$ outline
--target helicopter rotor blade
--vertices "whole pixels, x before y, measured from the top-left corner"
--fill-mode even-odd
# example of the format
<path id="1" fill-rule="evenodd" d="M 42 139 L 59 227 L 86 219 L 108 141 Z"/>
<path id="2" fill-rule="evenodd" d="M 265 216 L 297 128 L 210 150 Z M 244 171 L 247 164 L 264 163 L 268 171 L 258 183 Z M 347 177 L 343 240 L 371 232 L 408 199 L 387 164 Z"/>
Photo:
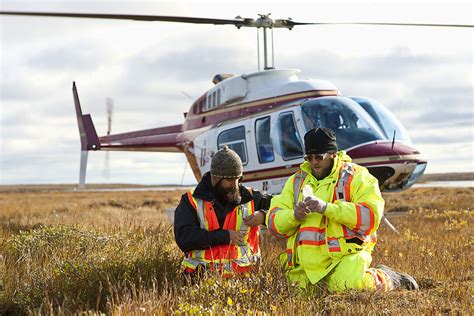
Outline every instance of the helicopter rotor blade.
<path id="1" fill-rule="evenodd" d="M 391 26 L 404 26 L 427 27 L 465 27 L 470 28 L 474 27 L 474 25 L 466 24 L 448 24 L 426 23 L 393 23 L 389 22 L 385 23 L 381 22 L 331 22 L 309 23 L 304 23 L 292 22 L 296 25 L 306 25 L 310 24 L 317 25 L 368 25 Z"/>
<path id="2" fill-rule="evenodd" d="M 123 20 L 146 21 L 178 22 L 183 23 L 207 24 L 222 25 L 233 25 L 238 28 L 243 27 L 255 27 L 286 28 L 291 29 L 295 26 L 304 25 L 367 25 L 390 26 L 404 26 L 427 27 L 451 27 L 472 28 L 474 25 L 468 24 L 450 24 L 428 23 L 408 23 L 376 22 L 298 22 L 294 21 L 290 18 L 286 19 L 279 19 L 273 20 L 269 18 L 269 15 L 262 15 L 256 20 L 252 18 L 243 18 L 238 16 L 234 19 L 221 19 L 194 17 L 172 16 L 148 15 L 114 14 L 81 13 L 39 12 L 5 11 L 0 11 L 0 15 L 13 15 L 32 16 L 55 17 L 84 18 Z"/>
<path id="3" fill-rule="evenodd" d="M 146 21 L 150 22 L 154 21 L 186 23 L 222 25 L 233 25 L 238 28 L 245 27 L 251 27 L 286 28 L 291 30 L 293 27 L 301 25 L 367 25 L 390 26 L 405 26 L 428 27 L 474 27 L 472 24 L 453 24 L 431 23 L 403 23 L 381 22 L 298 22 L 294 21 L 290 18 L 286 19 L 281 19 L 271 20 L 270 14 L 266 15 L 261 14 L 259 19 L 245 18 L 238 16 L 233 19 L 220 19 L 179 16 L 157 15 L 123 14 L 87 13 L 48 12 L 33 12 L 11 11 L 0 11 L 0 15 L 15 15 L 32 16 L 55 17 L 80 18 L 99 19 L 120 20 Z"/>
<path id="4" fill-rule="evenodd" d="M 146 21 L 178 22 L 183 23 L 210 24 L 223 25 L 227 24 L 234 25 L 238 27 L 245 26 L 253 26 L 255 20 L 251 18 L 242 18 L 238 17 L 235 19 L 224 19 L 206 18 L 194 17 L 172 16 L 144 15 L 116 14 L 102 14 L 88 13 L 44 12 L 32 12 L 10 11 L 0 11 L 0 15 L 15 15 L 30 16 L 53 17 L 83 18 L 104 19 L 123 20 Z"/>

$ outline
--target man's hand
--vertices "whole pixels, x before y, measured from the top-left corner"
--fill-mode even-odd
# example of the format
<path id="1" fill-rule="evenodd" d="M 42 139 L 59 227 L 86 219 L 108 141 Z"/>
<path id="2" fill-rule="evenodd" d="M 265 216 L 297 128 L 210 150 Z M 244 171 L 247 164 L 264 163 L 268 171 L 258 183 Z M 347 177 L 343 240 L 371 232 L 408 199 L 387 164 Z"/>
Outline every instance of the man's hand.
<path id="1" fill-rule="evenodd" d="M 246 226 L 252 227 L 260 225 L 263 225 L 265 221 L 265 213 L 261 211 L 257 211 L 252 214 L 244 219 L 244 222 Z"/>
<path id="2" fill-rule="evenodd" d="M 244 238 L 245 234 L 243 233 L 237 232 L 233 230 L 228 230 L 230 238 L 230 243 L 234 245 L 239 245 L 243 244 L 244 240 Z"/>
<path id="3" fill-rule="evenodd" d="M 305 202 L 304 201 L 300 201 L 296 206 L 294 210 L 294 215 L 295 219 L 299 221 L 303 221 L 306 217 L 306 216 L 309 212 L 309 210 L 308 210 Z"/>
<path id="4" fill-rule="evenodd" d="M 308 197 L 304 199 L 304 202 L 307 209 L 307 211 L 319 213 L 320 214 L 324 214 L 325 211 L 327 206 L 326 202 L 316 197 L 310 198 L 312 197 Z"/>

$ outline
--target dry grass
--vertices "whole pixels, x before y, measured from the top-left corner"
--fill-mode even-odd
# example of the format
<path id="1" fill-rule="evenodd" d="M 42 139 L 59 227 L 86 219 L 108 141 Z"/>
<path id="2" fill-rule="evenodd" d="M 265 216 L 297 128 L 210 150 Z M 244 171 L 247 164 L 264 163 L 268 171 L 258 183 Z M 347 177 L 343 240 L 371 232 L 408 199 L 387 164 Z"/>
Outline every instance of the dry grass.
<path id="1" fill-rule="evenodd" d="M 163 208 L 176 206 L 182 192 L 85 192 L 5 191 L 0 193 L 0 313 L 79 313 L 89 311 L 126 314 L 200 313 L 267 314 L 365 313 L 415 314 L 424 313 L 452 313 L 473 314 L 473 252 L 474 238 L 472 233 L 474 189 L 431 189 L 423 188 L 385 195 L 388 212 L 406 211 L 410 215 L 391 218 L 392 223 L 403 233 L 397 236 L 383 225 L 379 231 L 379 241 L 374 254 L 374 264 L 382 263 L 414 275 L 419 281 L 422 290 L 415 292 L 399 291 L 383 294 L 364 291 L 353 291 L 342 294 L 329 294 L 324 292 L 305 294 L 288 284 L 278 268 L 277 257 L 283 245 L 277 240 L 265 234 L 262 238 L 263 263 L 257 273 L 235 280 L 224 280 L 212 275 L 195 285 L 186 285 L 176 270 L 182 256 L 173 239 L 171 226 Z"/>

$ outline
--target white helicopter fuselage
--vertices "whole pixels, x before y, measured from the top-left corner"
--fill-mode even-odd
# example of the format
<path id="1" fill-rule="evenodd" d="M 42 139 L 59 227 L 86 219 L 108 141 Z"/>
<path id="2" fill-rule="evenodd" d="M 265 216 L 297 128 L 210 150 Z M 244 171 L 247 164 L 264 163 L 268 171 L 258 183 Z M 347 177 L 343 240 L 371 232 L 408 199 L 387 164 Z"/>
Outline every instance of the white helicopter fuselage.
<path id="1" fill-rule="evenodd" d="M 367 167 L 378 180 L 382 190 L 392 191 L 408 188 L 423 174 L 426 164 L 417 150 L 412 147 L 410 138 L 402 125 L 384 106 L 373 100 L 361 97 L 343 97 L 332 83 L 320 80 L 299 79 L 299 70 L 285 69 L 272 69 L 239 76 L 219 75 L 214 78 L 215 86 L 205 93 L 193 103 L 182 124 L 98 137 L 90 116 L 82 114 L 79 99 L 75 85 L 73 91 L 81 138 L 81 166 L 85 166 L 89 150 L 151 151 L 166 152 L 184 152 L 198 182 L 204 173 L 209 171 L 211 158 L 216 151 L 226 145 L 238 153 L 244 165 L 244 183 L 257 189 L 271 193 L 279 193 L 288 177 L 297 171 L 303 160 L 304 152 L 303 136 L 309 130 L 316 127 L 326 127 L 335 130 L 339 149 L 345 150 L 355 162 Z M 85 178 L 85 167 L 81 167 L 81 183 Z"/>
<path id="2" fill-rule="evenodd" d="M 227 145 L 236 151 L 241 158 L 244 166 L 244 184 L 269 193 L 279 193 L 289 176 L 298 170 L 303 160 L 303 136 L 310 127 L 325 126 L 334 128 L 338 134 L 349 131 L 356 131 L 357 128 L 336 128 L 323 121 L 309 123 L 301 106 L 317 99 L 334 102 L 339 99 L 354 107 L 355 101 L 341 97 L 336 87 L 330 82 L 319 80 L 303 80 L 298 77 L 299 70 L 283 69 L 281 70 L 268 70 L 226 79 L 216 84 L 205 96 L 202 114 L 213 115 L 222 115 L 227 112 L 239 109 L 241 114 L 231 119 L 225 119 L 199 134 L 192 141 L 192 153 L 196 160 L 194 169 L 198 168 L 201 175 L 210 170 L 210 162 L 213 154 L 222 146 Z M 387 145 L 392 142 L 384 137 L 372 138 L 364 142 L 342 147 L 349 153 L 355 149 L 356 157 L 355 162 L 368 166 L 370 170 L 384 171 L 382 187 L 387 190 L 396 190 L 401 188 L 400 183 L 406 186 L 419 164 L 418 175 L 423 172 L 426 163 L 421 160 L 419 153 L 407 146 L 407 141 L 393 143 L 391 150 L 387 151 Z M 246 110 L 259 106 L 261 110 L 248 113 Z M 373 126 L 377 135 L 383 134 L 379 127 Z M 364 153 L 360 154 L 360 148 L 365 148 Z M 339 121 L 344 120 L 342 112 Z"/>

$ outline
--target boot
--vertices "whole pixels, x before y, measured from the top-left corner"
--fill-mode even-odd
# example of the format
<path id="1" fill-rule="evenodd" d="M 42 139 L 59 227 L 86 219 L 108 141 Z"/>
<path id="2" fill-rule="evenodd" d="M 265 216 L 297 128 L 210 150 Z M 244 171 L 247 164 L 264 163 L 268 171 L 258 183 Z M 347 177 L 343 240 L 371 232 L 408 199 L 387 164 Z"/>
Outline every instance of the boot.
<path id="1" fill-rule="evenodd" d="M 395 271 L 388 267 L 388 266 L 383 265 L 379 265 L 375 268 L 382 270 L 385 274 L 389 276 L 392 281 L 395 288 L 403 288 L 409 290 L 417 290 L 420 288 L 419 287 L 416 281 L 413 277 L 408 274 L 400 272 Z"/>

